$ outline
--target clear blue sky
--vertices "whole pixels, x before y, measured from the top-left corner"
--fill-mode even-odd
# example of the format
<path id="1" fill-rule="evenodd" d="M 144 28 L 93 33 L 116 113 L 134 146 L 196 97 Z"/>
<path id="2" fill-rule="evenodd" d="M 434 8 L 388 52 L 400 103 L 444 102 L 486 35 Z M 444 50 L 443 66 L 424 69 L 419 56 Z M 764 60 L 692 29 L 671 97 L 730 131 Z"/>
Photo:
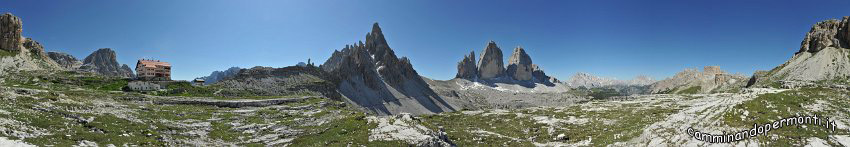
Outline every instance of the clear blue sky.
<path id="1" fill-rule="evenodd" d="M 117 51 L 120 63 L 133 65 L 138 58 L 153 58 L 172 62 L 174 79 L 189 79 L 206 75 L 215 70 L 223 70 L 233 66 L 246 67 L 261 66 L 284 67 L 311 58 L 318 63 L 324 62 L 334 50 L 364 38 L 374 22 L 379 22 L 391 46 L 399 56 L 408 56 L 417 71 L 424 76 L 436 79 L 452 79 L 456 72 L 456 63 L 472 49 L 478 54 L 489 40 L 495 40 L 508 58 L 512 49 L 518 45 L 523 46 L 536 64 L 541 65 L 547 73 L 563 80 L 577 72 L 587 72 L 603 76 L 625 79 L 638 75 L 647 75 L 660 79 L 672 75 L 685 68 L 715 65 L 732 72 L 749 74 L 756 70 L 767 70 L 783 63 L 797 50 L 804 35 L 815 22 L 850 15 L 850 1 L 728 1 L 722 0 L 700 1 L 635 1 L 631 0 L 617 1 L 600 0 L 584 1 L 433 1 L 352 1 L 348 0 L 328 1 L 323 0 L 289 1 L 146 0 L 132 1 L 97 0 L 73 1 L 5 0 L 0 2 L 0 11 L 13 13 L 24 20 L 24 35 L 40 41 L 48 51 L 67 52 L 81 59 L 98 48 L 112 48 Z"/>

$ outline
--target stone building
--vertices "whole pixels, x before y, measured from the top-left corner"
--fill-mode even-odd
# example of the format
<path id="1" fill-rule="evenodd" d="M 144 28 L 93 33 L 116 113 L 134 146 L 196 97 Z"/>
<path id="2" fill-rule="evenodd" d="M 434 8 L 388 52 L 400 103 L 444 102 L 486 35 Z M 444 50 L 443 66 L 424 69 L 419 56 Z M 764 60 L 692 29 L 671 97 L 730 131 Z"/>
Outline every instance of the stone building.
<path id="1" fill-rule="evenodd" d="M 141 59 L 137 61 L 137 65 L 135 69 L 137 74 L 137 78 L 143 80 L 164 81 L 168 81 L 172 79 L 170 77 L 171 73 L 171 67 L 170 63 L 166 62 L 162 62 L 158 60 L 153 60 Z"/>

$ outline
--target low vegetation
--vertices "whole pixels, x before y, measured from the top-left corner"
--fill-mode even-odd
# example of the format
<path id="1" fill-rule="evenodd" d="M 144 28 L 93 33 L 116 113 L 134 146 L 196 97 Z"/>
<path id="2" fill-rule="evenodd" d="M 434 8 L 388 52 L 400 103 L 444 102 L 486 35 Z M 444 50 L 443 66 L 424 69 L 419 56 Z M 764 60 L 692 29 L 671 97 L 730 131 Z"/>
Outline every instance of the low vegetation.
<path id="1" fill-rule="evenodd" d="M 850 113 L 846 108 L 850 107 L 850 102 L 847 97 L 848 92 L 843 90 L 838 90 L 826 88 L 801 88 L 803 89 L 792 90 L 779 93 L 767 94 L 761 95 L 754 99 L 734 106 L 734 110 L 723 113 L 723 121 L 730 126 L 742 128 L 750 129 L 754 123 L 759 124 L 766 124 L 784 118 L 799 116 L 809 116 L 832 117 L 833 119 L 837 117 L 845 117 Z M 766 136 L 759 136 L 758 139 L 763 144 L 770 146 L 797 146 L 806 145 L 808 137 L 814 137 L 826 140 L 830 140 L 828 135 L 850 135 L 849 131 L 840 129 L 835 132 L 827 131 L 825 127 L 814 125 L 807 125 L 806 127 L 796 126 L 789 126 L 770 131 Z M 833 147 L 842 145 L 833 143 Z"/>

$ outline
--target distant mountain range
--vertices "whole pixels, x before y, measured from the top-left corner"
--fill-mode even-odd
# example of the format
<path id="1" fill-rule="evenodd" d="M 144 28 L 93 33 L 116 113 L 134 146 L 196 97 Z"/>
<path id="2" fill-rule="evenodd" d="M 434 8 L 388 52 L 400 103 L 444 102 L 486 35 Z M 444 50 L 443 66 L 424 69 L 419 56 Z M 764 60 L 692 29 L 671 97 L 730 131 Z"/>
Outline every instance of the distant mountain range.
<path id="1" fill-rule="evenodd" d="M 620 80 L 613 78 L 609 78 L 596 76 L 588 73 L 580 72 L 569 78 L 566 82 L 569 86 L 577 88 L 578 87 L 584 87 L 589 88 L 609 86 L 619 85 L 626 86 L 642 86 L 651 84 L 657 81 L 647 76 L 638 76 L 632 79 L 628 80 Z"/>

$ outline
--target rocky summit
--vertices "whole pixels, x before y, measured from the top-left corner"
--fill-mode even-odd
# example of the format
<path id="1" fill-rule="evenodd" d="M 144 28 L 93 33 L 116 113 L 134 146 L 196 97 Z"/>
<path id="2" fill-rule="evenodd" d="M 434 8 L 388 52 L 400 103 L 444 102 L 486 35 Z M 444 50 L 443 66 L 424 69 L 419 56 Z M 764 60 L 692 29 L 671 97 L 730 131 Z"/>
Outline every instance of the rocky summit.
<path id="1" fill-rule="evenodd" d="M 378 114 L 397 114 L 403 112 L 417 114 L 426 114 L 450 111 L 455 110 L 432 90 L 413 68 L 408 58 L 398 58 L 388 44 L 379 25 L 375 22 L 371 32 L 366 35 L 366 44 L 360 42 L 352 45 L 348 45 L 340 51 L 336 51 L 319 67 L 323 70 L 340 78 L 339 91 L 350 102 L 368 111 Z"/>
<path id="2" fill-rule="evenodd" d="M 848 20 L 829 20 L 816 24 L 806 36 L 799 49 L 789 61 L 769 71 L 756 71 L 751 78 L 729 73 L 718 66 L 706 66 L 701 69 L 687 69 L 659 82 L 643 75 L 630 80 L 618 80 L 579 72 L 564 83 L 548 76 L 531 58 L 535 49 L 515 47 L 505 62 L 496 42 L 490 41 L 477 57 L 473 50 L 457 63 L 458 74 L 451 80 L 432 80 L 418 74 L 408 58 L 395 54 L 380 26 L 376 22 L 362 40 L 335 50 L 321 66 L 315 66 L 310 60 L 297 66 L 275 67 L 231 68 L 202 77 L 208 84 L 178 80 L 150 80 L 132 77 L 130 66 L 118 64 L 116 52 L 107 48 L 99 49 L 81 61 L 66 53 L 46 52 L 44 46 L 34 39 L 21 36 L 20 19 L 8 14 L 0 17 L 2 33 L 0 56 L 0 146 L 334 146 L 613 146 L 850 146 L 849 81 Z M 777 126 L 777 122 L 800 122 L 807 115 L 829 118 L 831 127 L 812 123 Z M 736 134 L 751 133 L 741 140 L 732 140 L 728 137 Z M 183 58 L 205 57 L 195 54 Z"/>
<path id="3" fill-rule="evenodd" d="M 761 80 L 761 82 L 753 82 L 755 86 L 763 87 L 777 81 L 823 82 L 845 84 L 850 82 L 842 79 L 850 78 L 850 48 L 850 21 L 850 17 L 846 16 L 839 20 L 828 20 L 816 23 L 806 35 L 801 43 L 800 49 L 787 61 L 783 64 L 769 71 L 761 79 L 768 78 L 771 80 Z"/>
<path id="4" fill-rule="evenodd" d="M 503 62 L 503 57 L 501 49 L 496 45 L 495 41 L 490 41 L 487 45 L 484 50 L 481 54 L 478 64 L 479 74 L 479 78 L 484 79 L 489 79 L 498 78 L 505 75 L 505 68 Z"/>
<path id="5" fill-rule="evenodd" d="M 120 65 L 117 61 L 116 52 L 109 48 L 102 48 L 92 53 L 84 59 L 83 64 L 80 68 L 82 70 L 93 72 L 103 75 L 109 76 L 124 77 L 132 77 L 133 73 L 131 69 L 126 65 Z"/>
<path id="6" fill-rule="evenodd" d="M 10 13 L 6 13 L 0 16 L 0 49 L 7 50 L 11 51 L 20 49 L 20 45 L 22 44 L 24 39 L 21 37 L 22 31 L 22 22 L 19 18 L 15 16 Z"/>
<path id="7" fill-rule="evenodd" d="M 212 84 L 224 79 L 233 77 L 237 75 L 242 69 L 243 68 L 236 67 L 232 67 L 222 71 L 214 71 L 208 76 L 200 77 L 200 79 L 204 79 L 205 84 Z"/>
<path id="8" fill-rule="evenodd" d="M 527 81 L 532 79 L 533 66 L 531 58 L 529 56 L 522 47 L 518 47 L 514 49 L 514 50 L 509 59 L 507 69 L 507 75 L 516 80 Z"/>
<path id="9" fill-rule="evenodd" d="M 508 61 L 507 67 L 503 66 L 501 49 L 496 45 L 495 41 L 489 41 L 483 52 L 482 52 L 479 60 L 477 66 L 472 65 L 475 61 L 474 51 L 469 55 L 465 55 L 463 59 L 459 61 L 457 66 L 458 72 L 455 78 L 465 79 L 473 81 L 496 83 L 516 83 L 528 85 L 535 83 L 542 83 L 551 86 L 555 83 L 561 83 L 557 79 L 547 76 L 541 67 L 533 63 L 531 57 L 526 53 L 524 48 L 520 47 L 515 48 Z"/>
<path id="10" fill-rule="evenodd" d="M 828 47 L 841 48 L 850 48 L 850 20 L 850 16 L 845 16 L 840 20 L 835 19 L 819 22 L 812 26 L 811 30 L 807 33 L 804 39 L 801 43 L 801 47 L 798 53 L 803 52 L 809 52 L 814 53 L 822 50 Z"/>
<path id="11" fill-rule="evenodd" d="M 22 36 L 22 23 L 21 19 L 9 13 L 6 13 L 0 16 L 0 74 L 10 71 L 21 71 L 44 70 L 48 70 L 58 68 L 58 65 L 47 57 L 44 47 L 40 43 L 33 39 Z"/>
<path id="12" fill-rule="evenodd" d="M 60 52 L 47 52 L 47 56 L 58 64 L 63 68 L 67 70 L 75 70 L 81 66 L 82 64 L 83 63 L 73 56 L 69 54 Z"/>

